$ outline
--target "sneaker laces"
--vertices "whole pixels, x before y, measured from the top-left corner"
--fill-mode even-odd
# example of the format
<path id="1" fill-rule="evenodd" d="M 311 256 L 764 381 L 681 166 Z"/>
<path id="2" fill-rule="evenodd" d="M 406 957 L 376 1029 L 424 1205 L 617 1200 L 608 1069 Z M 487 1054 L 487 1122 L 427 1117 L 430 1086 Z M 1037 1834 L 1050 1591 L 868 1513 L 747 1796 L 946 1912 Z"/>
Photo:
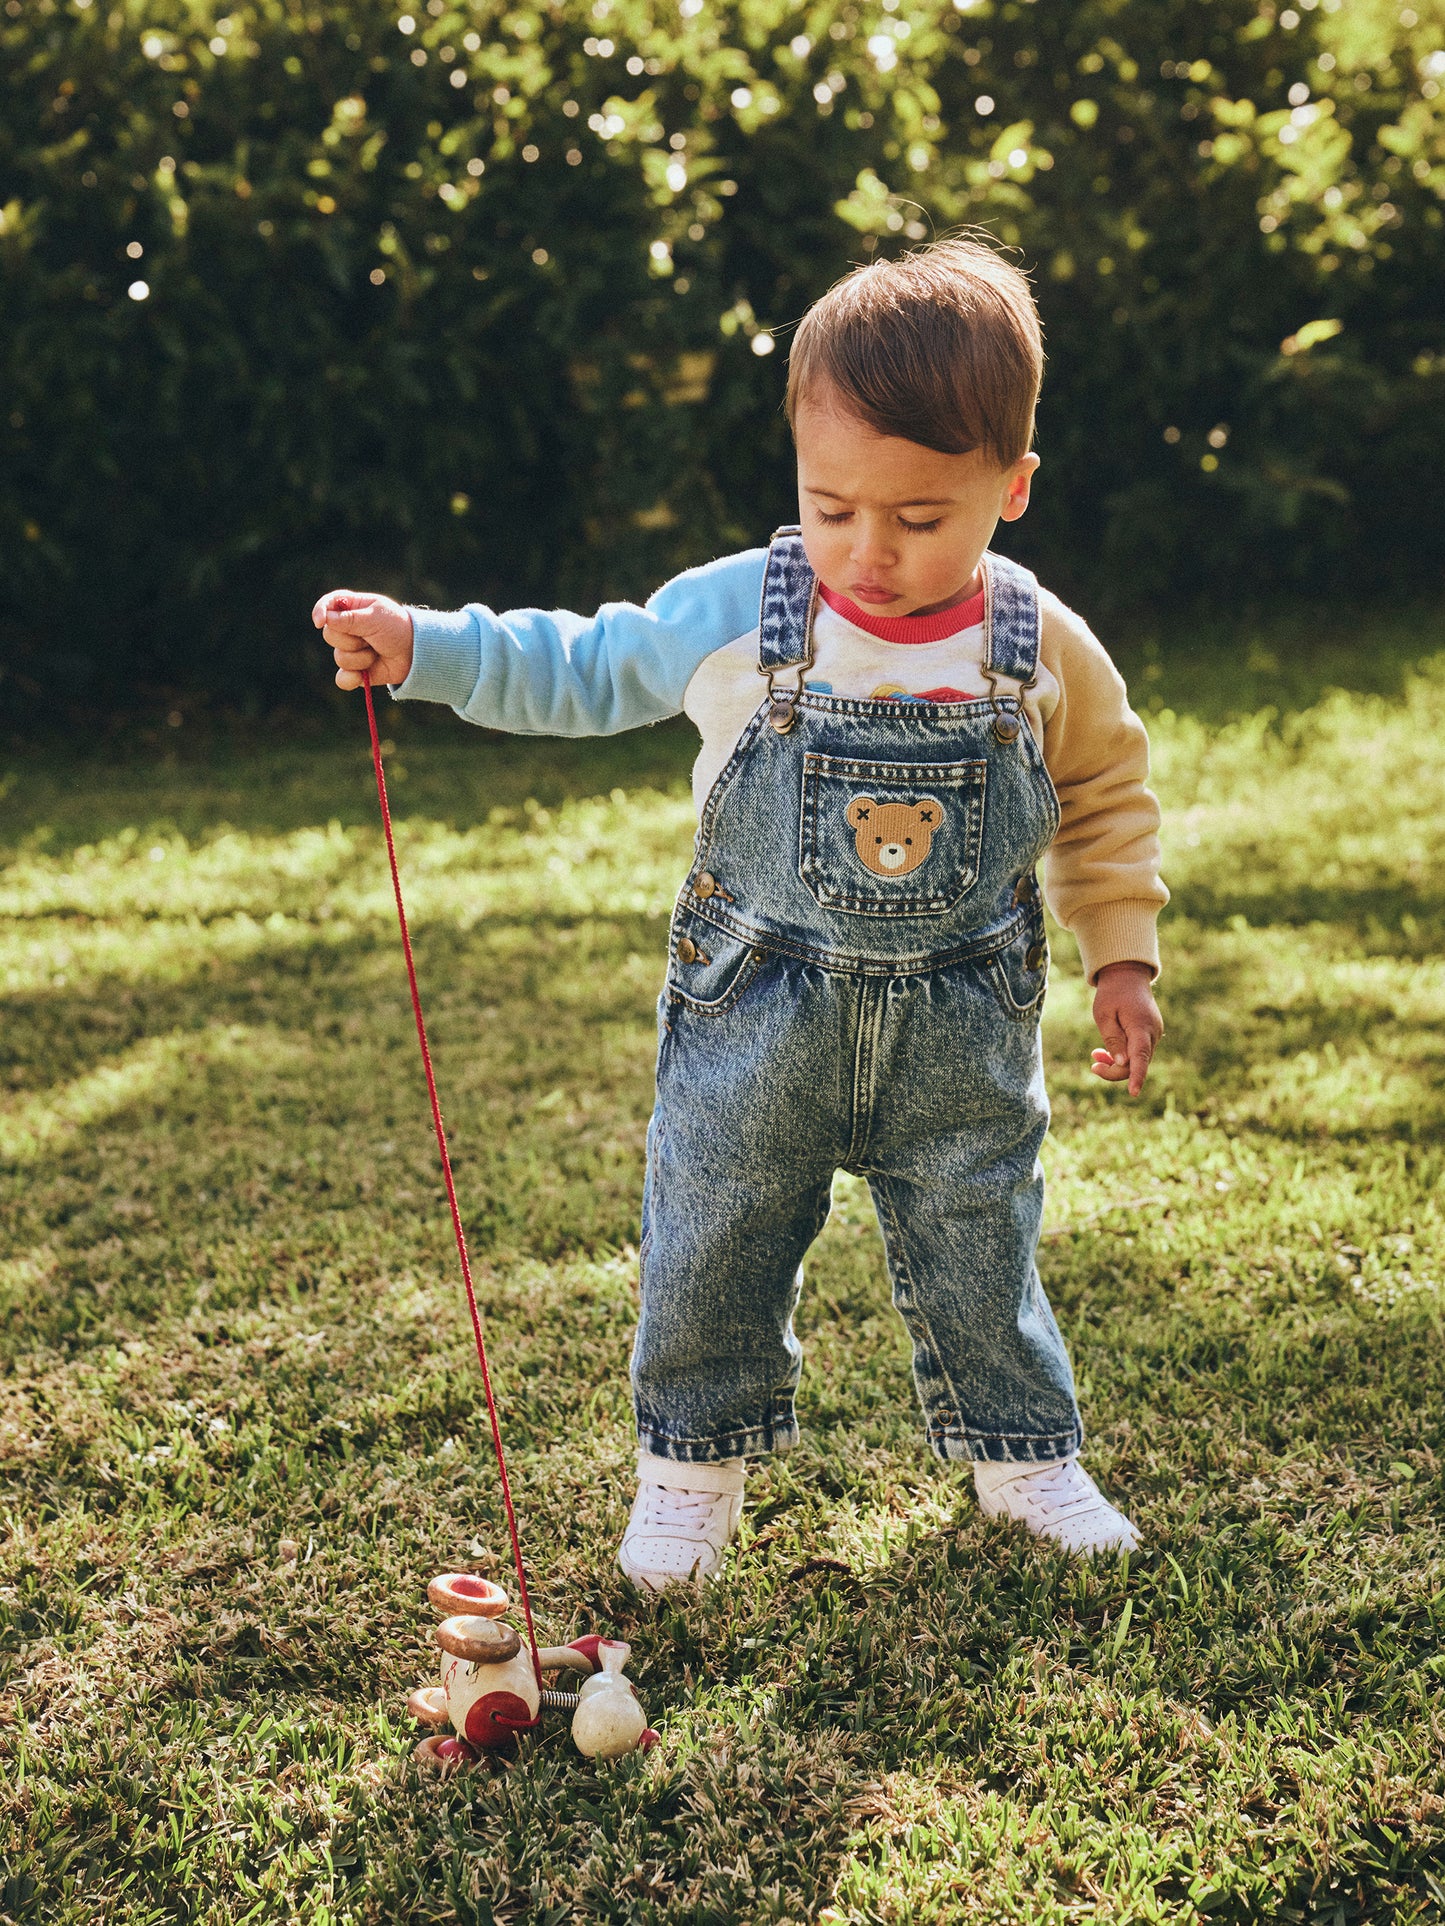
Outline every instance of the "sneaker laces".
<path id="1" fill-rule="evenodd" d="M 687 1490 L 648 1484 L 645 1488 L 645 1509 L 637 1524 L 641 1530 L 657 1529 L 672 1531 L 704 1533 L 711 1521 L 713 1511 L 723 1494 Z"/>
<path id="2" fill-rule="evenodd" d="M 1062 1517 L 1108 1503 L 1074 1458 L 1070 1458 L 1042 1470 L 1029 1473 L 1009 1482 L 1029 1503 L 1046 1505 Z"/>

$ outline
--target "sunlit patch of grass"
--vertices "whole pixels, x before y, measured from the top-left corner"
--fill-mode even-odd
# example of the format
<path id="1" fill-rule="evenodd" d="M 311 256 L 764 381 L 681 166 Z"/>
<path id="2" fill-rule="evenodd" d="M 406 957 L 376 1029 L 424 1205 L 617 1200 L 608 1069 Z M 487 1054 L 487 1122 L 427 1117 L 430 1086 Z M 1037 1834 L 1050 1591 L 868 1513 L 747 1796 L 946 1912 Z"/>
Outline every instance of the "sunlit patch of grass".
<path id="1" fill-rule="evenodd" d="M 419 1073 L 364 745 L 268 750 L 251 763 L 31 770 L 14 788 L 0 888 L 0 1313 L 2 1470 L 0 1916 L 59 1925 L 738 1920 L 1421 1920 L 1442 1900 L 1445 1146 L 1441 1068 L 1445 660 L 1386 695 L 1327 695 L 1293 717 L 1162 708 L 1151 724 L 1176 904 L 1165 927 L 1167 1043 L 1138 1106 L 1088 1076 L 1089 996 L 1060 933 L 1045 1027 L 1055 1116 L 1041 1269 L 1074 1353 L 1094 1470 L 1142 1524 L 1145 1559 L 1082 1569 L 978 1515 L 966 1476 L 927 1458 L 866 1187 L 844 1176 L 807 1274 L 799 1451 L 756 1469 L 731 1575 L 704 1595 L 639 1600 L 614 1568 L 634 1448 L 627 1391 L 640 1178 L 666 914 L 691 833 L 684 731 L 575 747 L 503 742 L 405 722 L 398 841 L 543 1635 L 600 1627 L 627 1637 L 661 1748 L 603 1771 L 577 1760 L 559 1719 L 515 1771 L 423 1784 L 411 1769 L 405 1693 L 435 1672 L 425 1579 L 456 1562 L 504 1574 L 506 1539 Z"/>

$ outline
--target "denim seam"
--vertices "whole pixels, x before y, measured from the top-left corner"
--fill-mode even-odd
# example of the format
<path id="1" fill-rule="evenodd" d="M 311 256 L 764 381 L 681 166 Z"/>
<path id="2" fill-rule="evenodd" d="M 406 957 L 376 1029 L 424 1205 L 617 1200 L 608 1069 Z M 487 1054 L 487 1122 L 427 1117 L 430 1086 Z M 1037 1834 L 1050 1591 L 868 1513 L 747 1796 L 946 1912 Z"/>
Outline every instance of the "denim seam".
<path id="1" fill-rule="evenodd" d="M 836 715 L 898 720 L 901 710 L 909 721 L 928 720 L 935 716 L 951 724 L 969 712 L 990 718 L 998 712 L 988 698 L 972 698 L 967 701 L 951 703 L 927 701 L 912 696 L 902 705 L 897 697 L 875 699 L 842 697 L 806 687 L 797 706 L 821 710 Z M 1023 707 L 1016 697 L 1005 695 L 999 698 L 998 710 L 1020 714 Z"/>
<path id="2" fill-rule="evenodd" d="M 1008 1020 L 1025 1024 L 1039 1015 L 1047 991 L 1048 975 L 1046 965 L 1044 980 L 1036 996 L 1027 1006 L 1019 1005 L 1014 998 L 1006 973 L 998 956 L 988 958 L 987 969 L 1004 1014 Z"/>
<path id="3" fill-rule="evenodd" d="M 639 1288 L 653 1240 L 653 1220 L 656 1214 L 658 1201 L 660 1156 L 663 1129 L 660 1102 L 655 1108 L 653 1128 L 645 1170 L 645 1192 L 648 1208 L 639 1244 L 638 1259 Z"/>
<path id="4" fill-rule="evenodd" d="M 732 753 L 715 779 L 703 804 L 695 844 L 697 861 L 702 861 L 710 843 L 717 811 L 727 789 L 764 723 L 768 706 L 764 699 L 740 735 Z"/>
<path id="5" fill-rule="evenodd" d="M 891 1179 L 880 1176 L 874 1179 L 877 1193 L 881 1191 L 898 1252 L 899 1267 L 907 1280 L 913 1307 L 913 1313 L 923 1331 L 936 1368 L 947 1388 L 951 1409 L 961 1415 L 963 1407 L 954 1380 L 944 1365 L 943 1356 L 918 1296 L 916 1280 L 893 1197 Z M 924 1407 L 925 1422 L 931 1416 Z"/>
<path id="6" fill-rule="evenodd" d="M 764 930 L 728 913 L 689 908 L 689 913 L 718 931 L 770 952 L 777 952 L 846 975 L 894 978 L 929 974 L 961 962 L 982 961 L 1009 947 L 1028 928 L 1028 912 L 1020 912 L 992 936 L 948 950 L 920 956 L 875 961 L 857 958 L 799 943 L 770 929 Z"/>
<path id="7" fill-rule="evenodd" d="M 866 981 L 861 987 L 858 999 L 857 1040 L 855 1045 L 851 1102 L 851 1134 L 844 1161 L 846 1167 L 856 1167 L 863 1159 L 872 1127 L 874 1103 L 874 1072 L 884 1001 L 880 985 Z"/>
<path id="8" fill-rule="evenodd" d="M 1042 1463 L 1073 1455 L 1081 1448 L 1084 1435 L 1081 1423 L 1076 1422 L 1068 1431 L 1055 1434 L 1013 1433 L 985 1433 L 954 1429 L 929 1434 L 929 1445 L 943 1462 Z M 1007 1457 L 996 1457 L 988 1447 L 1000 1445 L 1008 1451 Z M 1014 1443 L 1027 1447 L 1023 1455 L 1016 1455 L 1013 1450 Z M 956 1451 L 950 1448 L 956 1445 L 962 1448 Z"/>

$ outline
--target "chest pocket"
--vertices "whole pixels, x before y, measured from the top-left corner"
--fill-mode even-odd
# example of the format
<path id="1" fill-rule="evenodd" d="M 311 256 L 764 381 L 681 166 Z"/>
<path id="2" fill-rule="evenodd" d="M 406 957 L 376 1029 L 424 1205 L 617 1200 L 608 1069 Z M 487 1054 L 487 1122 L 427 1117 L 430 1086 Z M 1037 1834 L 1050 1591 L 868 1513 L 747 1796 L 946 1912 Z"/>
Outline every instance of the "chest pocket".
<path id="1" fill-rule="evenodd" d="M 945 913 L 957 905 L 977 880 L 982 837 L 987 763 L 983 760 L 928 765 L 843 759 L 808 753 L 804 760 L 799 874 L 821 907 L 868 915 L 914 916 Z"/>

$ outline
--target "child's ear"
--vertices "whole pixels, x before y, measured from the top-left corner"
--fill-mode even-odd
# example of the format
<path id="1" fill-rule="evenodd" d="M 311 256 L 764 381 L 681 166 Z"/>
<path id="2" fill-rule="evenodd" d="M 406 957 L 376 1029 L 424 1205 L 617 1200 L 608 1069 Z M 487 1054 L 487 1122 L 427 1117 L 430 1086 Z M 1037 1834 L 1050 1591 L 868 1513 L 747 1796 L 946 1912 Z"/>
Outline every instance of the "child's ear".
<path id="1" fill-rule="evenodd" d="M 1009 522 L 1019 519 L 1029 506 L 1032 476 L 1040 465 L 1040 458 L 1032 452 L 1022 457 L 1005 471 L 1003 497 L 1000 509 L 1000 519 Z"/>

